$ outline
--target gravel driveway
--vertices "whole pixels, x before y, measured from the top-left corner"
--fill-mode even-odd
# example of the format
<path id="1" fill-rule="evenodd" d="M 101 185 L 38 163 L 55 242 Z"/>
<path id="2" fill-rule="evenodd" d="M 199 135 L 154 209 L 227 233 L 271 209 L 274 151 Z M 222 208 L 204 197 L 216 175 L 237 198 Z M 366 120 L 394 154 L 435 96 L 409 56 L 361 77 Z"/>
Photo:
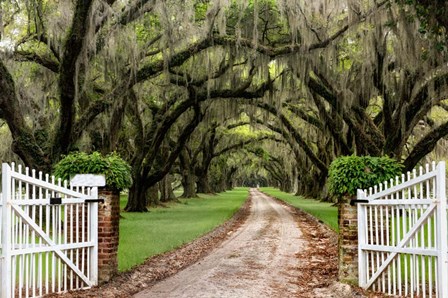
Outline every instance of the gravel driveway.
<path id="1" fill-rule="evenodd" d="M 120 274 L 108 283 L 88 290 L 49 295 L 48 297 L 81 298 L 176 297 L 205 297 L 209 298 L 234 297 L 238 298 L 255 297 L 259 298 L 272 297 L 328 298 L 375 297 L 379 296 L 364 293 L 360 289 L 337 283 L 337 235 L 308 214 L 267 196 L 252 188 L 249 198 L 233 218 L 209 233 L 175 250 L 151 258 L 129 271 Z"/>
<path id="2" fill-rule="evenodd" d="M 214 251 L 202 260 L 171 277 L 135 295 L 136 298 L 153 297 L 294 297 L 298 288 L 296 282 L 299 278 L 300 273 L 297 269 L 299 260 L 296 256 L 306 245 L 305 240 L 301 238 L 301 232 L 295 219 L 289 207 L 280 204 L 276 201 L 256 190 L 251 189 L 252 205 L 247 221 Z"/>

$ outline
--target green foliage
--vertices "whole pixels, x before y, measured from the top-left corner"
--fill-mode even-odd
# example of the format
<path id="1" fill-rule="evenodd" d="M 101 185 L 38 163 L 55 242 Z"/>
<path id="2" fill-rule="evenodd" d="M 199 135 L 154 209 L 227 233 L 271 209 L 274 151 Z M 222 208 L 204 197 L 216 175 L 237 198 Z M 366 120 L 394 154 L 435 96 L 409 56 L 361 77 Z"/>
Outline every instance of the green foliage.
<path id="1" fill-rule="evenodd" d="M 432 0 L 423 1 L 413 0 L 396 0 L 397 3 L 413 7 L 415 10 L 416 17 L 420 22 L 420 28 L 418 29 L 419 33 L 424 35 L 429 34 L 435 37 L 440 37 L 444 36 L 446 39 L 446 22 L 444 22 L 448 17 L 448 6 L 444 2 L 446 1 Z M 435 39 L 434 47 L 440 52 L 446 50 L 446 40 L 441 39 L 443 41 Z M 408 17 L 413 18 L 413 15 Z"/>
<path id="2" fill-rule="evenodd" d="M 328 182 L 329 186 L 329 192 L 337 196 L 355 195 L 357 190 L 368 188 L 395 177 L 401 173 L 402 165 L 394 159 L 387 157 L 356 156 L 345 156 L 335 159 L 331 164 L 329 170 L 329 178 Z"/>
<path id="3" fill-rule="evenodd" d="M 254 154 L 261 159 L 265 161 L 269 161 L 270 157 L 269 153 L 262 148 L 261 147 L 257 147 L 253 149 L 252 152 Z"/>
<path id="4" fill-rule="evenodd" d="M 245 141 L 265 136 L 270 136 L 274 134 L 270 131 L 268 130 L 258 129 L 256 130 L 248 124 L 229 129 L 224 129 L 223 131 L 223 135 L 233 140 L 240 140 Z"/>
<path id="5" fill-rule="evenodd" d="M 250 0 L 248 1 L 232 1 L 231 5 L 227 11 L 227 18 L 226 22 L 227 26 L 227 33 L 231 35 L 236 34 L 236 28 L 244 28 L 241 31 L 242 37 L 247 38 L 252 38 L 251 35 L 254 30 L 254 26 L 257 25 L 258 32 L 263 32 L 263 34 L 259 34 L 260 41 L 267 42 L 274 44 L 283 43 L 288 40 L 290 28 L 288 26 L 288 22 L 281 13 L 275 0 Z M 256 11 L 263 12 L 258 21 L 254 23 L 256 16 Z"/>
<path id="6" fill-rule="evenodd" d="M 79 174 L 104 174 L 106 178 L 106 183 L 107 187 L 119 189 L 129 188 L 132 182 L 131 173 L 131 168 L 117 153 L 112 153 L 105 156 L 102 155 L 98 152 L 93 152 L 91 155 L 83 152 L 75 152 L 77 153 L 72 153 L 64 157 L 60 162 L 55 165 L 54 175 L 59 178 L 66 180 L 69 180 L 72 175 Z"/>
<path id="7" fill-rule="evenodd" d="M 195 5 L 195 19 L 198 20 L 204 20 L 206 17 L 208 6 L 209 4 L 204 1 L 205 2 L 197 2 Z"/>

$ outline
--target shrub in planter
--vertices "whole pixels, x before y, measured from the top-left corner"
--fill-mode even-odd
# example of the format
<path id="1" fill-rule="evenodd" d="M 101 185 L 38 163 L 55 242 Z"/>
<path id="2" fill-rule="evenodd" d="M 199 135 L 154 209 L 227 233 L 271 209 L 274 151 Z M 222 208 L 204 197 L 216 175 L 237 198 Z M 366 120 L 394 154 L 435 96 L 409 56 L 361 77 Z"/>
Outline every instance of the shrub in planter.
<path id="1" fill-rule="evenodd" d="M 104 156 L 97 152 L 90 154 L 81 152 L 66 155 L 55 167 L 54 175 L 62 179 L 70 179 L 71 176 L 77 174 L 104 174 L 106 179 L 106 187 L 99 190 L 98 197 L 103 200 L 98 209 L 98 228 L 98 250 L 104 252 L 98 255 L 98 279 L 100 284 L 109 281 L 112 277 L 118 273 L 118 261 L 117 256 L 119 241 L 119 230 L 120 206 L 119 191 L 130 187 L 132 182 L 131 175 L 131 167 L 115 153 Z"/>
<path id="2" fill-rule="evenodd" d="M 403 167 L 399 162 L 394 159 L 388 157 L 353 156 L 345 156 L 335 159 L 331 164 L 329 170 L 329 175 L 328 184 L 330 193 L 340 198 L 346 196 L 355 196 L 358 189 L 365 189 L 391 179 L 400 174 Z"/>
<path id="3" fill-rule="evenodd" d="M 121 190 L 130 187 L 132 183 L 131 172 L 131 168 L 117 153 L 111 153 L 105 156 L 102 155 L 98 152 L 93 152 L 91 155 L 83 152 L 75 152 L 77 153 L 72 153 L 66 156 L 55 165 L 54 175 L 64 180 L 69 180 L 73 174 L 104 174 L 106 179 L 106 187 L 112 189 Z"/>
<path id="4" fill-rule="evenodd" d="M 358 250 L 357 219 L 356 206 L 349 206 L 347 201 L 356 195 L 357 189 L 365 189 L 390 179 L 401 173 L 402 167 L 397 161 L 388 157 L 352 156 L 344 156 L 334 160 L 330 166 L 328 184 L 330 193 L 334 195 L 338 198 L 338 218 L 339 224 L 338 247 L 339 262 L 338 267 L 338 280 L 344 283 L 358 284 Z"/>

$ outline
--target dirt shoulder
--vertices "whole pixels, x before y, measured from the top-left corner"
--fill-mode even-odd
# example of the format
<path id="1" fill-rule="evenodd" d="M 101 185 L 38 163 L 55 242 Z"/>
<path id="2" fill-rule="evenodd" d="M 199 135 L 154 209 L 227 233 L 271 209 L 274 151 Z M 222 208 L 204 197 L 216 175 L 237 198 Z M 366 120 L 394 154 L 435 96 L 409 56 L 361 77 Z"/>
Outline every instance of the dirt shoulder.
<path id="1" fill-rule="evenodd" d="M 345 298 L 352 297 L 365 297 L 359 290 L 344 284 L 337 282 L 338 266 L 338 251 L 337 246 L 338 238 L 337 233 L 309 214 L 280 200 L 275 200 L 281 204 L 287 206 L 291 209 L 298 224 L 302 232 L 302 236 L 307 242 L 305 249 L 298 253 L 296 256 L 300 261 L 299 265 L 296 269 L 303 273 L 297 281 L 299 288 L 297 293 L 297 297 L 320 297 L 324 298 L 331 297 Z"/>

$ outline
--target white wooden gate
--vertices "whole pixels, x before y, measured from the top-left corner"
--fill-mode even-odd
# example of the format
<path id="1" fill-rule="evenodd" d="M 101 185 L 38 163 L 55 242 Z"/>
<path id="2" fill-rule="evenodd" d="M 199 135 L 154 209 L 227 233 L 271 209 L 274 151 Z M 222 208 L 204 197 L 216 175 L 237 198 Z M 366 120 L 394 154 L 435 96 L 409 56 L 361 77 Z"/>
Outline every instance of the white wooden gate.
<path id="1" fill-rule="evenodd" d="M 14 165 L 2 164 L 1 240 L 1 298 L 18 297 L 38 297 L 46 294 L 90 287 L 97 283 L 97 251 L 98 247 L 97 234 L 98 195 L 96 187 L 68 187 L 67 182 L 55 181 L 55 178 L 27 168 L 23 171 L 20 165 L 16 170 Z"/>
<path id="2" fill-rule="evenodd" d="M 358 215 L 359 265 L 359 285 L 364 288 L 395 295 L 415 297 L 448 297 L 447 218 L 446 175 L 445 163 L 441 162 L 437 165 L 433 164 L 413 171 L 367 190 L 358 190 Z"/>

